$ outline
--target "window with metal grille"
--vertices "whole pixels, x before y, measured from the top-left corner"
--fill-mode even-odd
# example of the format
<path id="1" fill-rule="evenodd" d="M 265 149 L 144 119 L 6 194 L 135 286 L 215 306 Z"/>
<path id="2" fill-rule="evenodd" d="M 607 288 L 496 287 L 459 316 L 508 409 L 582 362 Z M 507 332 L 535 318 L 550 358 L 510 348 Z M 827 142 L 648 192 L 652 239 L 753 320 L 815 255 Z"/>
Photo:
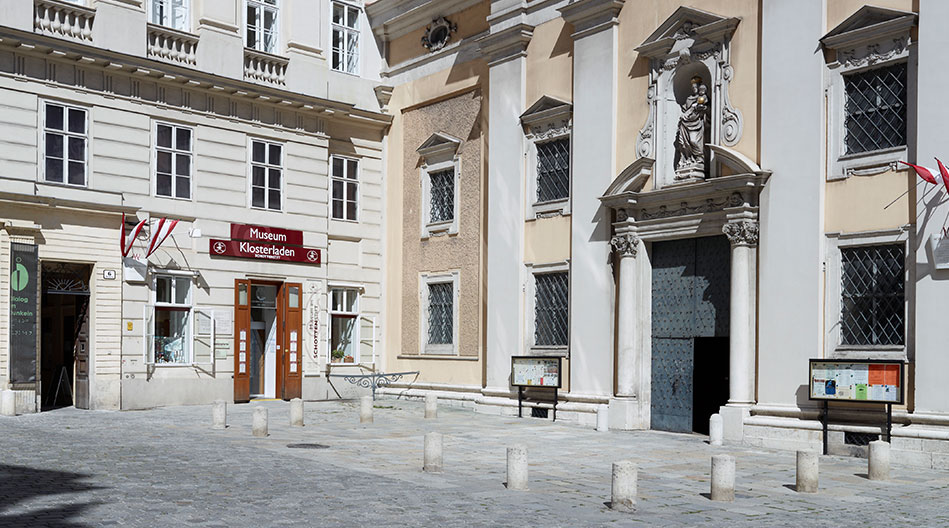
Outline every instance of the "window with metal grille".
<path id="1" fill-rule="evenodd" d="M 357 221 L 358 176 L 358 160 L 333 156 L 331 161 L 332 169 L 332 218 L 337 219 Z"/>
<path id="2" fill-rule="evenodd" d="M 905 259 L 903 245 L 883 245 L 841 249 L 842 310 L 841 319 L 841 345 L 902 345 L 904 341 L 904 303 Z"/>
<path id="3" fill-rule="evenodd" d="M 246 0 L 246 47 L 268 53 L 276 53 L 278 49 L 278 0 Z"/>
<path id="4" fill-rule="evenodd" d="M 428 344 L 453 344 L 453 283 L 447 283 L 432 283 L 428 285 L 429 293 L 428 299 L 429 303 L 428 339 Z"/>
<path id="5" fill-rule="evenodd" d="M 86 186 L 88 140 L 87 123 L 87 111 L 81 108 L 51 103 L 45 103 L 44 130 L 44 172 L 46 181 L 81 186 Z"/>
<path id="6" fill-rule="evenodd" d="M 565 199 L 569 197 L 570 147 L 569 138 L 562 138 L 537 144 L 537 202 L 543 203 Z"/>
<path id="7" fill-rule="evenodd" d="M 568 346 L 568 272 L 535 274 L 535 305 L 534 342 L 535 346 Z"/>
<path id="8" fill-rule="evenodd" d="M 359 15 L 361 10 L 354 6 L 341 2 L 332 2 L 332 21 L 331 25 L 332 35 L 332 70 L 353 74 L 359 74 Z"/>
<path id="9" fill-rule="evenodd" d="M 904 62 L 884 67 L 844 76 L 845 92 L 845 142 L 847 155 L 878 150 L 906 145 L 907 64 Z"/>
<path id="10" fill-rule="evenodd" d="M 252 207 L 276 210 L 281 210 L 282 174 L 282 145 L 255 140 L 252 140 L 252 151 L 251 170 L 252 174 L 251 191 L 251 203 Z"/>
<path id="11" fill-rule="evenodd" d="M 430 223 L 448 222 L 454 219 L 454 195 L 455 191 L 454 172 L 453 168 L 428 173 L 431 180 L 430 195 Z"/>
<path id="12" fill-rule="evenodd" d="M 161 196 L 186 199 L 191 199 L 192 140 L 192 132 L 190 128 L 158 123 L 156 133 L 156 195 Z"/>

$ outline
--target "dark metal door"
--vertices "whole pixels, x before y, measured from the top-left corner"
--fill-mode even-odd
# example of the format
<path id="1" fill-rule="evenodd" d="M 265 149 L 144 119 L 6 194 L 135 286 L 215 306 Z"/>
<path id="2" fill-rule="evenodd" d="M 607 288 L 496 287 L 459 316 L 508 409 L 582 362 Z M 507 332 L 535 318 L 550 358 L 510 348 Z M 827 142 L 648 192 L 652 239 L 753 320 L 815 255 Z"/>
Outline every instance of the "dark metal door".
<path id="1" fill-rule="evenodd" d="M 652 318 L 651 427 L 657 429 L 678 432 L 692 432 L 694 415 L 694 378 L 702 374 L 695 371 L 695 337 L 728 336 L 728 314 L 730 267 L 730 248 L 726 237 L 708 237 L 654 243 L 652 249 Z"/>

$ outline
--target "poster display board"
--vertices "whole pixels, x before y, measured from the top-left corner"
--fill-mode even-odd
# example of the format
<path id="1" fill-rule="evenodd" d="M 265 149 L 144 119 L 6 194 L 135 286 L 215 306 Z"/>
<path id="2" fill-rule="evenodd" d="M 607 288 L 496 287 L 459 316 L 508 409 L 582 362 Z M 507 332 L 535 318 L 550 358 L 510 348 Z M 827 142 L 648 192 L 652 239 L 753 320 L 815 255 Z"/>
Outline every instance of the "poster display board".
<path id="1" fill-rule="evenodd" d="M 9 286 L 9 317 L 10 345 L 9 380 L 14 383 L 36 382 L 37 338 L 38 246 L 31 244 L 11 243 L 11 272 Z"/>
<path id="2" fill-rule="evenodd" d="M 843 401 L 895 404 L 904 404 L 903 370 L 905 365 L 899 360 L 841 360 L 811 359 L 809 363 L 809 396 L 811 400 Z"/>
<path id="3" fill-rule="evenodd" d="M 561 358 L 557 357 L 522 356 L 513 356 L 511 378 L 513 386 L 524 387 L 536 387 L 561 388 Z"/>

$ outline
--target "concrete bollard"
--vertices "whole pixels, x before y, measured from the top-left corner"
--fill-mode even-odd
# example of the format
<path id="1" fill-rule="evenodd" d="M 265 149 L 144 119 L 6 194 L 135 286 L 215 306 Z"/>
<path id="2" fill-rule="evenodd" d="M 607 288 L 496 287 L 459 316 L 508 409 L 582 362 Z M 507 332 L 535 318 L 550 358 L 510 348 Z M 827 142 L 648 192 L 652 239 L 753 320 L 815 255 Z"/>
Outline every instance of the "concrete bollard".
<path id="1" fill-rule="evenodd" d="M 890 445 L 887 441 L 877 440 L 869 443 L 868 456 L 868 478 L 871 480 L 889 480 L 890 466 Z"/>
<path id="2" fill-rule="evenodd" d="M 295 398 L 290 400 L 290 425 L 300 427 L 304 426 L 304 404 L 302 399 L 298 398 Z"/>
<path id="3" fill-rule="evenodd" d="M 253 412 L 252 425 L 252 435 L 258 437 L 264 437 L 268 436 L 268 410 L 263 407 L 255 407 Z"/>
<path id="4" fill-rule="evenodd" d="M 816 493 L 818 490 L 819 476 L 819 460 L 818 453 L 814 451 L 797 451 L 796 460 L 797 471 L 796 474 L 796 491 L 803 493 Z"/>
<path id="5" fill-rule="evenodd" d="M 9 416 L 16 416 L 16 403 L 15 392 L 11 390 L 0 391 L 0 415 Z"/>
<path id="6" fill-rule="evenodd" d="M 371 396 L 362 396 L 360 402 L 360 423 L 373 423 L 373 401 Z"/>
<path id="7" fill-rule="evenodd" d="M 723 420 L 720 414 L 716 413 L 710 416 L 709 421 L 709 444 L 712 446 L 719 446 L 723 445 Z"/>
<path id="8" fill-rule="evenodd" d="M 443 464 L 443 434 L 435 432 L 431 432 L 424 435 L 424 454 L 423 471 L 428 472 L 441 472 Z"/>
<path id="9" fill-rule="evenodd" d="M 428 393 L 425 397 L 425 404 L 424 419 L 437 419 L 438 397 L 434 394 Z"/>
<path id="10" fill-rule="evenodd" d="M 710 496 L 712 501 L 734 501 L 735 471 L 735 457 L 728 455 L 713 455 L 711 463 L 711 492 Z"/>
<path id="11" fill-rule="evenodd" d="M 612 490 L 610 508 L 614 510 L 631 512 L 636 510 L 638 467 L 632 460 L 623 460 L 612 464 Z"/>
<path id="12" fill-rule="evenodd" d="M 609 432 L 609 417 L 608 406 L 605 404 L 601 404 L 597 406 L 596 419 L 596 431 L 601 432 Z"/>
<path id="13" fill-rule="evenodd" d="M 213 405 L 212 412 L 212 429 L 226 429 L 226 401 L 222 400 L 216 400 Z"/>
<path id="14" fill-rule="evenodd" d="M 516 490 L 527 490 L 528 480 L 528 473 L 527 450 L 526 446 L 522 444 L 517 444 L 512 447 L 507 447 L 507 489 Z"/>

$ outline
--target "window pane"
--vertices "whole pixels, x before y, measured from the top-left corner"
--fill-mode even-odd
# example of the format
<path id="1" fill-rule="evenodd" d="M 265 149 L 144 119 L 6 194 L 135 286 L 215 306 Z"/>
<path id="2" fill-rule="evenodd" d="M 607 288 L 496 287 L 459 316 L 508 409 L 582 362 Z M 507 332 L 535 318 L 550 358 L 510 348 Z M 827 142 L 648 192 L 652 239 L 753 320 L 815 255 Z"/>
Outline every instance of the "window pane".
<path id="1" fill-rule="evenodd" d="M 332 20 L 334 24 L 344 25 L 344 21 L 345 7 L 340 4 L 334 3 L 333 6 L 333 11 Z"/>
<path id="2" fill-rule="evenodd" d="M 170 303 L 172 296 L 171 292 L 172 288 L 171 279 L 170 277 L 156 277 L 156 303 Z"/>
<path id="3" fill-rule="evenodd" d="M 453 340 L 453 290 L 452 283 L 440 283 L 438 284 L 429 284 L 429 319 L 428 344 L 451 344 Z"/>
<path id="4" fill-rule="evenodd" d="M 534 344 L 540 346 L 567 346 L 568 342 L 568 272 L 559 272 L 535 275 L 535 317 Z"/>
<path id="5" fill-rule="evenodd" d="M 261 208 L 265 206 L 264 199 L 264 189 L 261 187 L 252 187 L 252 205 L 255 207 L 261 207 Z"/>
<path id="6" fill-rule="evenodd" d="M 246 44 L 248 48 L 257 49 L 257 34 L 255 30 L 248 24 L 246 35 L 247 44 Z"/>
<path id="7" fill-rule="evenodd" d="M 191 151 L 191 130 L 186 128 L 177 128 L 176 133 L 176 147 L 178 150 Z"/>
<path id="8" fill-rule="evenodd" d="M 334 180 L 332 183 L 332 196 L 334 200 L 344 200 L 344 181 Z"/>
<path id="9" fill-rule="evenodd" d="M 271 31 L 274 29 L 275 21 L 275 14 L 272 10 L 266 9 L 264 11 L 264 31 Z"/>
<path id="10" fill-rule="evenodd" d="M 157 176 L 156 185 L 156 193 L 161 196 L 171 196 L 172 194 L 171 188 L 172 184 L 172 177 L 168 174 L 163 174 L 159 173 Z"/>
<path id="11" fill-rule="evenodd" d="M 279 190 L 281 187 L 281 171 L 278 169 L 269 169 L 268 186 L 270 188 Z"/>
<path id="12" fill-rule="evenodd" d="M 50 157 L 63 158 L 63 148 L 64 136 L 53 133 L 46 133 L 46 156 Z"/>
<path id="13" fill-rule="evenodd" d="M 254 162 L 266 163 L 265 154 L 265 144 L 261 142 L 254 141 L 252 144 L 253 156 L 252 158 Z"/>
<path id="14" fill-rule="evenodd" d="M 344 177 L 344 168 L 345 160 L 342 158 L 334 157 L 332 161 L 332 175 L 336 177 L 340 178 Z"/>
<path id="15" fill-rule="evenodd" d="M 300 308 L 299 299 L 299 287 L 293 286 L 288 287 L 288 304 L 290 308 Z"/>
<path id="16" fill-rule="evenodd" d="M 68 178 L 70 184 L 77 185 L 85 185 L 85 167 L 83 162 L 70 161 L 68 164 L 69 171 Z"/>
<path id="17" fill-rule="evenodd" d="M 270 190 L 269 192 L 268 205 L 269 209 L 278 210 L 281 208 L 280 197 L 280 190 Z"/>
<path id="18" fill-rule="evenodd" d="M 345 291 L 345 303 L 344 307 L 346 311 L 353 313 L 357 313 L 357 309 L 358 291 L 350 289 Z"/>
<path id="19" fill-rule="evenodd" d="M 352 201 L 347 201 L 347 219 L 355 221 L 356 220 L 357 206 L 356 202 Z"/>
<path id="20" fill-rule="evenodd" d="M 71 108 L 69 111 L 69 131 L 73 133 L 84 134 L 85 132 L 85 111 Z"/>
<path id="21" fill-rule="evenodd" d="M 448 169 L 446 170 L 430 173 L 431 184 L 430 189 L 430 223 L 443 222 L 453 220 L 454 216 L 454 169 Z"/>
<path id="22" fill-rule="evenodd" d="M 45 176 L 47 181 L 58 182 L 63 182 L 63 160 L 52 158 L 46 158 Z"/>
<path id="23" fill-rule="evenodd" d="M 347 36 L 347 48 L 346 53 L 347 57 L 346 70 L 349 73 L 357 73 L 358 63 L 358 34 L 350 33 Z"/>
<path id="24" fill-rule="evenodd" d="M 178 277 L 174 279 L 175 283 L 175 304 L 189 304 L 189 296 L 191 284 L 190 278 Z"/>
<path id="25" fill-rule="evenodd" d="M 176 154 L 176 174 L 182 176 L 190 176 L 190 156 L 183 154 Z"/>
<path id="26" fill-rule="evenodd" d="M 269 145 L 269 156 L 268 163 L 272 165 L 281 165 L 281 145 Z"/>
<path id="27" fill-rule="evenodd" d="M 46 127 L 50 129 L 63 130 L 64 126 L 64 108 L 61 106 L 50 104 L 46 104 Z"/>
<path id="28" fill-rule="evenodd" d="M 242 283 L 238 285 L 238 304 L 242 306 L 247 305 L 247 285 Z"/>
<path id="29" fill-rule="evenodd" d="M 179 198 L 190 199 L 190 178 L 186 177 L 176 177 L 176 196 Z"/>
<path id="30" fill-rule="evenodd" d="M 164 9 L 163 0 L 152 0 L 152 9 L 150 13 L 151 18 L 151 22 L 155 24 L 164 24 L 162 15 Z"/>
<path id="31" fill-rule="evenodd" d="M 157 154 L 157 169 L 159 173 L 171 173 L 172 161 L 172 156 L 170 152 L 160 151 Z"/>
<path id="32" fill-rule="evenodd" d="M 569 137 L 537 144 L 537 202 L 546 202 L 564 199 L 569 196 Z"/>
<path id="33" fill-rule="evenodd" d="M 157 143 L 159 147 L 163 147 L 170 148 L 172 145 L 172 127 L 164 125 L 158 125 L 157 130 Z"/>
<path id="34" fill-rule="evenodd" d="M 189 310 L 172 310 L 157 308 L 155 313 L 154 346 L 156 363 L 184 363 L 188 361 L 188 336 Z"/>
<path id="35" fill-rule="evenodd" d="M 358 174 L 357 165 L 357 160 L 347 160 L 347 177 L 351 179 L 356 179 Z"/>
<path id="36" fill-rule="evenodd" d="M 70 160 L 79 161 L 85 161 L 85 138 L 69 137 L 68 140 L 69 149 L 68 156 Z"/>
<path id="37" fill-rule="evenodd" d="M 264 46 L 263 51 L 270 53 L 275 53 L 277 49 L 277 42 L 276 38 L 277 36 L 275 32 L 268 30 L 264 32 Z"/>
<path id="38" fill-rule="evenodd" d="M 904 341 L 904 303 L 905 259 L 903 245 L 841 248 L 841 343 L 849 345 L 902 345 Z"/>
<path id="39" fill-rule="evenodd" d="M 349 7 L 348 9 L 347 26 L 352 28 L 356 28 L 358 23 L 358 16 L 359 12 L 356 8 Z"/>
<path id="40" fill-rule="evenodd" d="M 344 202 L 341 200 L 334 200 L 332 204 L 332 214 L 333 218 L 339 219 L 343 219 L 345 217 L 343 216 Z"/>
<path id="41" fill-rule="evenodd" d="M 256 166 L 252 166 L 252 186 L 258 186 L 263 187 L 265 184 L 265 171 L 264 167 Z"/>
<path id="42" fill-rule="evenodd" d="M 347 194 L 347 199 L 350 200 L 355 201 L 357 197 L 357 184 L 353 182 L 347 182 L 346 186 Z"/>
<path id="43" fill-rule="evenodd" d="M 860 153 L 906 145 L 906 116 L 907 84 L 906 80 L 907 66 L 905 62 L 844 76 L 845 92 L 845 141 L 847 153 Z"/>
<path id="44" fill-rule="evenodd" d="M 331 291 L 331 310 L 336 311 L 342 311 L 343 302 L 345 294 L 345 290 L 335 289 Z"/>
<path id="45" fill-rule="evenodd" d="M 347 356 L 354 358 L 354 336 L 356 325 L 356 317 L 349 317 L 331 316 L 331 362 L 344 362 Z"/>

